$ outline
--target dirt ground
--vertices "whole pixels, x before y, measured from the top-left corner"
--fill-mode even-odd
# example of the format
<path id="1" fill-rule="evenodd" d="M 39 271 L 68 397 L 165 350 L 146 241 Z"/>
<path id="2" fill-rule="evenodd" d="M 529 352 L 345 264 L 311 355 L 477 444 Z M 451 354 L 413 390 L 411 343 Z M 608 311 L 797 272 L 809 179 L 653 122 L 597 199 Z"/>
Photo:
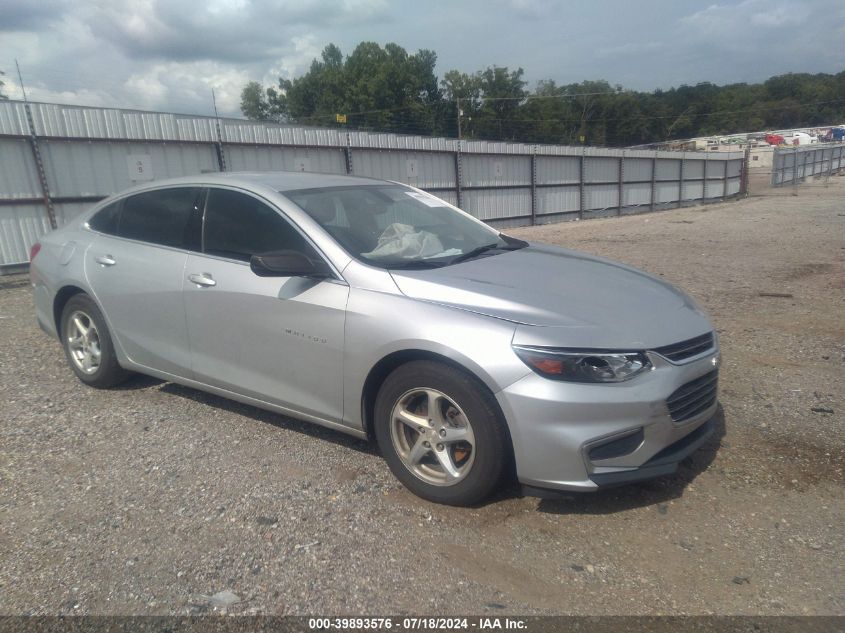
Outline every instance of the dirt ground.
<path id="1" fill-rule="evenodd" d="M 747 200 L 618 218 L 517 229 L 509 233 L 615 258 L 657 274 L 685 288 L 714 318 L 723 346 L 720 435 L 686 462 L 675 477 L 554 502 L 519 497 L 514 488 L 474 510 L 442 507 L 419 500 L 400 487 L 372 447 L 341 435 L 169 383 L 138 377 L 114 391 L 86 389 L 67 369 L 60 347 L 35 327 L 29 287 L 13 278 L 0 278 L 0 403 L 0 614 L 186 614 L 226 610 L 233 613 L 353 614 L 845 614 L 845 473 L 845 176 L 787 191 L 759 190 Z"/>

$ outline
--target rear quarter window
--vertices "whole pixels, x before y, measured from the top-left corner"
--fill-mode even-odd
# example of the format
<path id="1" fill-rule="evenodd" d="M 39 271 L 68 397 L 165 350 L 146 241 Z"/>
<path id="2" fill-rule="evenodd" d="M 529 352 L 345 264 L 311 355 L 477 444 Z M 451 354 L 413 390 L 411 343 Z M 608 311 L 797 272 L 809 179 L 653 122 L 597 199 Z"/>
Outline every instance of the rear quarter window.
<path id="1" fill-rule="evenodd" d="M 88 222 L 88 226 L 92 229 L 107 234 L 116 235 L 120 211 L 122 206 L 123 200 L 118 200 L 107 205 L 91 217 Z"/>

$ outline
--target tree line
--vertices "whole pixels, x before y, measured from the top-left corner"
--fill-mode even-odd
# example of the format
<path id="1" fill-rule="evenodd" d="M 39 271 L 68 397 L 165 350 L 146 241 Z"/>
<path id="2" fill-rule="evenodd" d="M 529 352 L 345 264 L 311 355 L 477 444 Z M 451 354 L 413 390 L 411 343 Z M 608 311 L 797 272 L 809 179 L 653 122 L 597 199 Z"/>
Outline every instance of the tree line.
<path id="1" fill-rule="evenodd" d="M 626 146 L 702 136 L 724 135 L 738 132 L 845 124 L 845 71 L 835 74 L 783 74 L 756 84 L 739 83 L 720 86 L 707 82 L 651 92 L 633 91 L 600 79 L 560 85 L 552 80 L 541 80 L 530 90 L 522 69 L 494 66 L 472 73 L 450 70 L 439 79 L 435 73 L 436 52 L 424 49 L 412 54 L 396 44 L 361 43 L 346 57 L 335 44 L 329 44 L 303 75 L 266 87 L 254 81 L 243 86 L 240 109 L 248 119 L 305 125 L 463 138 L 577 145 Z"/>

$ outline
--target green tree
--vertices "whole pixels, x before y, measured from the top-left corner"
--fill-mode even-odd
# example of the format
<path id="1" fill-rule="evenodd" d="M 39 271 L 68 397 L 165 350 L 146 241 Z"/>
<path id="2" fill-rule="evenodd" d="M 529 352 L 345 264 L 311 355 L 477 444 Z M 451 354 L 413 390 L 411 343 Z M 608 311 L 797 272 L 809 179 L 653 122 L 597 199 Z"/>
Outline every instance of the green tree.
<path id="1" fill-rule="evenodd" d="M 757 84 L 740 83 L 720 86 L 707 82 L 651 92 L 631 91 L 602 80 L 588 80 L 561 86 L 550 80 L 542 80 L 530 91 L 521 69 L 494 66 L 472 73 L 449 69 L 439 81 L 435 74 L 436 54 L 428 49 L 411 54 L 398 45 L 361 42 L 347 58 L 336 45 L 329 44 L 304 74 L 266 89 L 256 82 L 247 83 L 242 92 L 242 110 L 248 118 L 327 126 L 336 125 L 335 114 L 346 114 L 350 128 L 430 135 L 458 136 L 468 138 L 566 144 L 580 144 L 626 146 L 701 136 L 720 136 L 738 132 L 833 124 L 845 122 L 845 71 L 835 75 L 798 73 L 776 76 Z"/>
<path id="2" fill-rule="evenodd" d="M 264 89 L 256 82 L 251 82 L 244 87 L 242 94 L 242 112 L 249 118 L 261 120 L 281 116 L 290 121 L 308 125 L 336 126 L 336 114 L 346 114 L 348 123 L 356 128 L 425 134 L 445 134 L 443 102 L 435 73 L 436 53 L 423 49 L 412 55 L 399 45 L 390 43 L 383 47 L 373 42 L 361 42 L 346 59 L 334 43 L 325 47 L 319 59 L 314 59 L 306 73 L 290 80 L 280 78 L 277 87 Z"/>

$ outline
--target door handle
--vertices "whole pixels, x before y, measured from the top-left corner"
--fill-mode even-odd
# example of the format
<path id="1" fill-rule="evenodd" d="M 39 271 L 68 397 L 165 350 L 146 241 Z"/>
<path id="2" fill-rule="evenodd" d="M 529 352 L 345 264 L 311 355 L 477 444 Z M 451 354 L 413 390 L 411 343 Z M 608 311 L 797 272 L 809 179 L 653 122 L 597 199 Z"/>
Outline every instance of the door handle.
<path id="1" fill-rule="evenodd" d="M 206 287 L 211 287 L 215 286 L 217 282 L 215 281 L 209 273 L 202 273 L 200 274 L 191 274 L 187 277 L 191 282 L 199 286 Z"/>
<path id="2" fill-rule="evenodd" d="M 103 255 L 95 257 L 95 261 L 99 264 L 105 267 L 109 267 L 114 265 L 118 262 L 110 255 Z"/>

